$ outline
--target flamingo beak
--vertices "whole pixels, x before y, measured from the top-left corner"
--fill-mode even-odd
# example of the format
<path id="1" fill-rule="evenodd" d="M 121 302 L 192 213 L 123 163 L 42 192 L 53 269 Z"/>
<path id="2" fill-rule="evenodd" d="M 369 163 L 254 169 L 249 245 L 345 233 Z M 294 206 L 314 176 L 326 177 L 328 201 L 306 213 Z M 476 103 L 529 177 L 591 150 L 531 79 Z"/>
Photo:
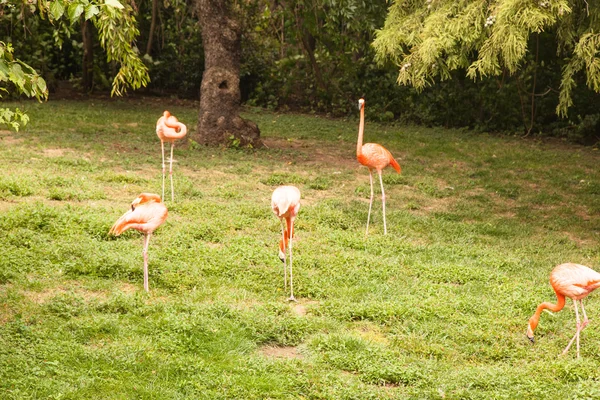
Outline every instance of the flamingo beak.
<path id="1" fill-rule="evenodd" d="M 278 256 L 281 261 L 281 262 L 285 263 L 286 258 L 284 253 L 280 250 Z"/>
<path id="2" fill-rule="evenodd" d="M 527 333 L 526 335 L 527 337 L 533 345 L 535 343 L 533 329 L 532 330 L 530 323 L 527 328 Z"/>

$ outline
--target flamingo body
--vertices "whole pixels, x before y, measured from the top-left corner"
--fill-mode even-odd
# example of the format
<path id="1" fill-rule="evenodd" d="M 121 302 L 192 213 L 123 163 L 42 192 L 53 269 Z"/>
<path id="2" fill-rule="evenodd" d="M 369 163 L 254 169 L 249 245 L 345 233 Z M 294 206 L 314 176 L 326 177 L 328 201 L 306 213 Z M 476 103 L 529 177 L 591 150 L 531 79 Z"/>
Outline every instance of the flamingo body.
<path id="1" fill-rule="evenodd" d="M 187 129 L 186 125 L 178 121 L 178 120 L 175 116 L 171 115 L 169 111 L 164 111 L 163 115 L 157 121 L 156 127 L 156 131 L 157 135 L 161 141 L 166 142 L 172 143 L 176 140 L 181 139 L 187 135 Z"/>
<path id="2" fill-rule="evenodd" d="M 300 209 L 300 199 L 301 195 L 299 189 L 294 186 L 281 186 L 276 188 L 272 195 L 271 204 L 272 210 L 281 221 L 282 229 L 282 238 L 279 243 L 279 258 L 284 264 L 284 286 L 287 287 L 286 249 L 289 248 L 290 270 L 290 281 L 291 295 L 289 300 L 295 301 L 293 290 L 292 248 L 292 239 L 294 235 L 294 221 Z M 284 227 L 284 220 L 286 224 Z"/>
<path id="3" fill-rule="evenodd" d="M 582 265 L 573 263 L 561 264 L 554 268 L 550 275 L 550 283 L 556 294 L 558 303 L 554 304 L 547 302 L 541 303 L 536 309 L 534 315 L 530 318 L 527 331 L 527 335 L 530 341 L 534 342 L 534 332 L 538 324 L 541 313 L 545 309 L 555 312 L 562 310 L 565 304 L 565 297 L 570 297 L 573 301 L 575 306 L 576 320 L 576 333 L 562 353 L 566 354 L 574 340 L 577 339 L 577 356 L 579 359 L 579 334 L 589 322 L 583 304 L 582 299 L 588 296 L 591 292 L 600 287 L 600 274 L 592 269 Z M 577 301 L 580 303 L 584 317 L 583 323 L 580 323 Z"/>
<path id="4" fill-rule="evenodd" d="M 131 204 L 131 209 L 121 216 L 110 229 L 109 234 L 113 234 L 117 236 L 129 229 L 135 229 L 145 234 L 143 255 L 144 259 L 144 289 L 149 292 L 148 275 L 148 262 L 147 251 L 150 238 L 153 232 L 166 221 L 168 210 L 158 195 L 149 193 L 141 193 Z"/>
<path id="5" fill-rule="evenodd" d="M 357 158 L 360 164 L 376 170 L 381 171 L 388 166 L 392 166 L 399 174 L 402 171 L 400 166 L 393 157 L 391 153 L 381 145 L 374 143 L 367 143 L 362 146 L 361 153 L 357 154 Z"/>
<path id="6" fill-rule="evenodd" d="M 174 144 L 175 140 L 183 138 L 187 133 L 187 129 L 186 125 L 178 121 L 178 120 L 175 116 L 171 115 L 169 111 L 164 111 L 163 116 L 157 120 L 156 129 L 157 135 L 161 141 L 162 161 L 162 196 L 164 199 L 165 171 L 164 142 L 171 143 L 170 171 L 169 169 L 171 188 L 171 201 L 174 201 L 174 193 L 172 173 L 173 153 Z"/>
<path id="7" fill-rule="evenodd" d="M 389 151 L 379 144 L 373 143 L 367 143 L 363 145 L 364 127 L 364 113 L 365 101 L 361 98 L 359 101 L 360 116 L 359 129 L 356 152 L 359 163 L 369 168 L 371 192 L 367 223 L 366 234 L 368 234 L 369 223 L 374 194 L 373 187 L 373 170 L 377 171 L 381 187 L 383 216 L 384 224 L 384 234 L 387 234 L 387 228 L 385 212 L 385 194 L 382 179 L 382 170 L 388 166 L 392 166 L 399 174 L 401 171 L 401 167 Z"/>

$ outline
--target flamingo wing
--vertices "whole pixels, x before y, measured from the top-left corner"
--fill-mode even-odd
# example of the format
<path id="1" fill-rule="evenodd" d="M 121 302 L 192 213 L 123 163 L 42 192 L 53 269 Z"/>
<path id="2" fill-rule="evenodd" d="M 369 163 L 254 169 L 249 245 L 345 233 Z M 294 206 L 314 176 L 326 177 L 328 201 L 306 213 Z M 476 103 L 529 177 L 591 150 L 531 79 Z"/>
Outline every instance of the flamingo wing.
<path id="1" fill-rule="evenodd" d="M 400 173 L 400 167 L 391 154 L 387 149 L 380 145 L 375 143 L 367 143 L 362 146 L 362 153 L 357 158 L 360 163 L 368 167 L 380 170 L 383 169 L 389 165 L 392 165 Z"/>
<path id="2" fill-rule="evenodd" d="M 273 192 L 271 204 L 273 212 L 280 218 L 289 214 L 297 215 L 300 207 L 300 192 L 298 188 L 294 186 L 280 186 Z"/>
<path id="3" fill-rule="evenodd" d="M 147 233 L 151 233 L 165 221 L 168 214 L 167 208 L 161 203 L 152 202 L 140 204 L 132 210 L 127 211 L 124 215 L 119 218 L 108 232 L 117 236 L 129 229 L 135 229 Z"/>

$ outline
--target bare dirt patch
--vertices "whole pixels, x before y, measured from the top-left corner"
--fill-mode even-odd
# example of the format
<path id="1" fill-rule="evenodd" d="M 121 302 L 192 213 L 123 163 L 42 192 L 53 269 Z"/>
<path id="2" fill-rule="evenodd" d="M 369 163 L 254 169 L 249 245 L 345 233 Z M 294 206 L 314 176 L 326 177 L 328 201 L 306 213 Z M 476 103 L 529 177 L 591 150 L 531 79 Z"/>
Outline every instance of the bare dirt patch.
<path id="1" fill-rule="evenodd" d="M 286 359 L 300 359 L 304 357 L 297 351 L 297 347 L 289 346 L 272 346 L 268 345 L 260 348 L 260 352 L 265 356 L 273 358 Z"/>
<path id="2" fill-rule="evenodd" d="M 51 157 L 49 158 L 56 157 L 61 157 L 65 154 L 65 150 L 60 148 L 47 148 L 49 149 L 44 149 L 43 152 L 46 157 Z"/>
<path id="3" fill-rule="evenodd" d="M 330 144 L 313 140 L 289 140 L 277 138 L 267 138 L 262 141 L 269 149 L 288 150 L 295 150 L 304 163 L 315 164 L 326 164 L 330 166 L 342 166 L 346 168 L 356 166 L 357 162 L 353 154 L 352 149 L 345 144 Z M 284 155 L 282 158 L 287 159 Z"/>
<path id="4" fill-rule="evenodd" d="M 105 292 L 92 291 L 81 288 L 76 288 L 60 286 L 59 287 L 49 288 L 39 292 L 29 291 L 23 291 L 23 295 L 31 301 L 37 304 L 43 304 L 60 294 L 73 293 L 82 297 L 85 301 L 102 300 L 106 299 L 107 296 Z"/>
<path id="5" fill-rule="evenodd" d="M 292 312 L 297 315 L 300 316 L 304 316 L 306 315 L 308 310 L 307 307 L 314 304 L 318 304 L 318 302 L 313 300 L 308 300 L 306 301 L 301 301 L 293 304 L 292 308 Z"/>
<path id="6" fill-rule="evenodd" d="M 135 285 L 128 283 L 124 283 L 120 285 L 120 290 L 125 293 L 128 294 L 132 294 L 136 292 L 137 292 L 137 288 Z"/>
<path id="7" fill-rule="evenodd" d="M 15 144 L 23 142 L 23 139 L 19 138 L 16 138 L 12 135 L 15 133 L 7 130 L 0 130 L 0 141 L 1 141 L 6 144 Z"/>

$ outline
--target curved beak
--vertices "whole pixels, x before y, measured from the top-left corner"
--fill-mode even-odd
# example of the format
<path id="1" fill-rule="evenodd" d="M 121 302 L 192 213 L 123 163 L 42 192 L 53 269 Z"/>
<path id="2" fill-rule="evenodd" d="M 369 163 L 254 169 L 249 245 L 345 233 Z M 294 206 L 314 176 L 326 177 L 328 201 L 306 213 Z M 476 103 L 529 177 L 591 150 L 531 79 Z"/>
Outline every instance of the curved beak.
<path id="1" fill-rule="evenodd" d="M 529 340 L 532 344 L 535 343 L 533 330 L 530 324 L 529 323 L 527 329 L 527 333 L 526 335 Z"/>
<path id="2" fill-rule="evenodd" d="M 286 259 L 285 255 L 280 249 L 278 256 L 281 261 L 281 262 L 285 263 Z"/>

